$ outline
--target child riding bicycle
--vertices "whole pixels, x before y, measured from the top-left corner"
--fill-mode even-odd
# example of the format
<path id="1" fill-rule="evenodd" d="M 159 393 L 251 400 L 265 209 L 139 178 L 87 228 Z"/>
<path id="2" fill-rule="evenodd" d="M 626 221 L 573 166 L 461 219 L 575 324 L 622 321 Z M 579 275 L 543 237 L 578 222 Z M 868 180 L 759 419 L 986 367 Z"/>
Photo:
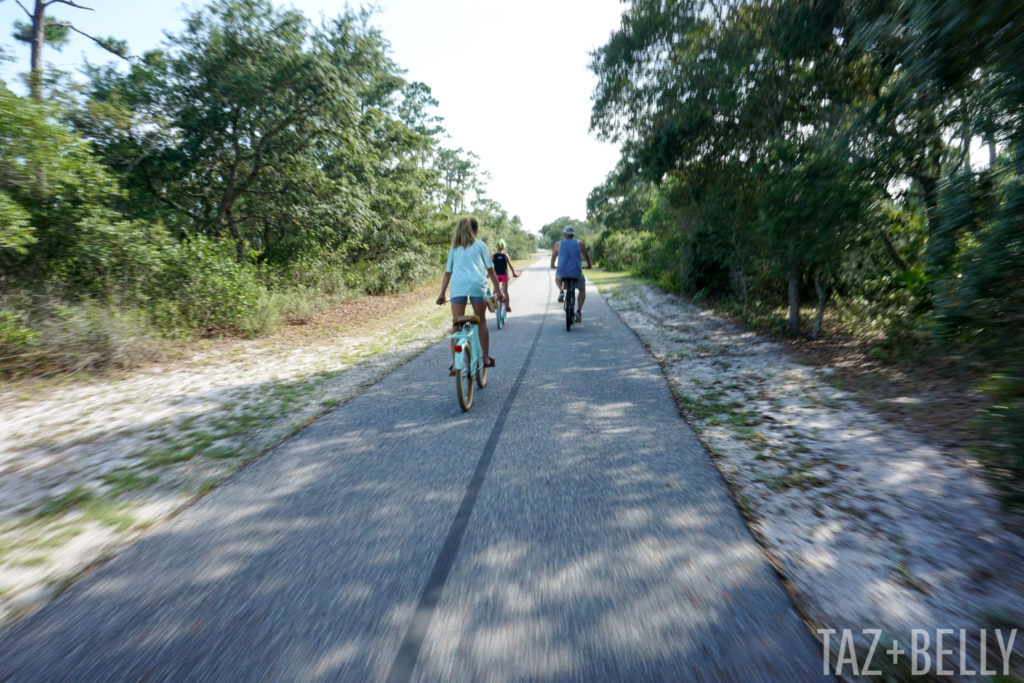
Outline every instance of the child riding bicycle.
<path id="1" fill-rule="evenodd" d="M 506 243 L 504 239 L 499 239 L 496 243 L 498 250 L 492 257 L 492 264 L 506 304 L 506 311 L 511 312 L 508 288 L 509 279 L 508 272 L 511 271 L 513 277 L 518 277 L 507 254 L 505 253 Z"/>
<path id="2" fill-rule="evenodd" d="M 450 298 L 453 320 L 453 333 L 459 329 L 454 320 L 465 314 L 467 302 L 472 306 L 473 312 L 479 319 L 479 336 L 485 367 L 494 367 L 495 359 L 489 356 L 489 336 L 485 316 L 487 308 L 486 303 L 487 278 L 490 277 L 499 300 L 503 299 L 491 262 L 489 249 L 483 241 L 476 238 L 479 228 L 478 220 L 474 217 L 464 217 L 459 220 L 453 233 L 452 242 L 441 286 L 441 292 L 435 303 L 444 305 L 446 291 L 451 284 Z M 449 370 L 449 375 L 454 375 L 454 342 L 452 343 L 453 363 Z"/>

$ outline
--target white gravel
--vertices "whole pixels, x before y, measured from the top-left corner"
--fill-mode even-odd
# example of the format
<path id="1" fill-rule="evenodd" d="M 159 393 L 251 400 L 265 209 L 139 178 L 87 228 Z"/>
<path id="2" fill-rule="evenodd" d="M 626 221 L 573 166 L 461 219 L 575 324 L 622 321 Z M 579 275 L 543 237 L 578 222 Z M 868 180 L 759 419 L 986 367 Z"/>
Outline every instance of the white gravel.
<path id="1" fill-rule="evenodd" d="M 62 385 L 38 381 L 15 384 L 0 390 L 0 626 L 8 625 L 49 599 L 77 574 L 139 536 L 217 484 L 255 456 L 276 445 L 334 405 L 344 402 L 443 335 L 445 326 L 423 323 L 404 332 L 401 340 L 381 334 L 370 338 L 340 337 L 303 343 L 234 340 L 221 343 L 216 350 L 114 377 L 67 381 Z M 84 493 L 98 504 L 77 504 L 58 514 L 39 516 L 42 505 Z M 114 487 L 129 480 L 138 484 L 120 492 Z"/>
<path id="2" fill-rule="evenodd" d="M 977 467 L 925 443 L 869 412 L 856 398 L 835 388 L 827 379 L 830 369 L 817 369 L 795 362 L 782 347 L 660 290 L 645 285 L 620 287 L 606 297 L 659 361 L 682 407 L 746 512 L 752 526 L 814 628 L 878 628 L 908 643 L 913 629 L 965 628 L 973 630 L 1020 624 L 1024 613 L 1024 541 L 1006 527 L 998 501 Z"/>

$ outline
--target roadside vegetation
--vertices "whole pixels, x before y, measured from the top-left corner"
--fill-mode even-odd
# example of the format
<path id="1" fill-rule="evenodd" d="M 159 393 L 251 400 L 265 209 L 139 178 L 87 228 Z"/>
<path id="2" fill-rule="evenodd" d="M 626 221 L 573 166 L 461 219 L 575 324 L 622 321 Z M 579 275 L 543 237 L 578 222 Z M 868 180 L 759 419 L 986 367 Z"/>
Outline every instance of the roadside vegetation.
<path id="1" fill-rule="evenodd" d="M 588 200 L 591 252 L 605 268 L 630 272 L 743 320 L 755 328 L 792 338 L 825 338 L 844 346 L 861 362 L 881 368 L 925 366 L 982 394 L 967 416 L 975 434 L 985 434 L 984 456 L 1008 503 L 1024 504 L 1024 343 L 1020 321 L 1024 311 L 1024 119 L 1020 115 L 1020 93 L 1024 84 L 1024 15 L 1016 3 L 863 2 L 653 2 L 634 0 L 624 13 L 622 25 L 593 55 L 591 67 L 598 78 L 591 123 L 599 137 L 622 144 L 621 161 Z"/>
<path id="2" fill-rule="evenodd" d="M 442 269 L 453 220 L 470 211 L 481 219 L 484 240 L 505 239 L 513 258 L 531 254 L 537 242 L 517 218 L 485 195 L 486 174 L 471 151 L 447 148 L 429 85 L 404 79 L 369 11 L 349 9 L 316 25 L 298 11 L 277 9 L 268 1 L 214 0 L 189 16 L 181 33 L 168 36 L 159 49 L 132 56 L 127 43 L 111 38 L 93 39 L 124 60 L 108 65 L 83 64 L 84 81 L 43 67 L 42 52 L 68 40 L 68 22 L 46 15 L 48 3 L 38 4 L 36 21 L 19 25 L 15 34 L 32 52 L 32 70 L 26 77 L 29 96 L 19 96 L 0 82 L 0 378 L 133 366 L 164 354 L 185 340 L 208 336 L 258 337 L 362 295 L 404 291 Z"/>

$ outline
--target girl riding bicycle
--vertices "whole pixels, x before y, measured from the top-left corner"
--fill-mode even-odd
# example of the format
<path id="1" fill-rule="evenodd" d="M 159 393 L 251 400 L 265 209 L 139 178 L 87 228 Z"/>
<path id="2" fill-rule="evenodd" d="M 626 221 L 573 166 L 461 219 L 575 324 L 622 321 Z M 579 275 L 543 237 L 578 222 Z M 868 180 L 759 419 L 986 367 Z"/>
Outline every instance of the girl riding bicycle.
<path id="1" fill-rule="evenodd" d="M 507 254 L 505 253 L 506 243 L 504 239 L 499 239 L 496 244 L 498 250 L 492 257 L 493 268 L 496 275 L 498 283 L 502 286 L 501 292 L 504 296 L 506 304 L 506 311 L 511 312 L 508 288 L 509 279 L 508 272 L 511 271 L 513 277 L 518 277 Z"/>
<path id="2" fill-rule="evenodd" d="M 485 316 L 487 310 L 486 301 L 487 280 L 489 276 L 500 301 L 504 298 L 499 288 L 487 245 L 481 240 L 475 239 L 480 227 L 476 217 L 462 217 L 453 232 L 452 245 L 449 250 L 446 271 L 441 282 L 441 292 L 435 303 L 443 306 L 446 291 L 450 283 L 453 324 L 453 332 L 459 330 L 453 320 L 465 314 L 467 302 L 472 306 L 473 312 L 479 319 L 478 331 L 485 367 L 494 367 L 495 361 L 489 354 L 489 336 Z M 453 362 L 448 374 L 455 375 Z M 454 362 L 454 341 L 452 351 Z"/>

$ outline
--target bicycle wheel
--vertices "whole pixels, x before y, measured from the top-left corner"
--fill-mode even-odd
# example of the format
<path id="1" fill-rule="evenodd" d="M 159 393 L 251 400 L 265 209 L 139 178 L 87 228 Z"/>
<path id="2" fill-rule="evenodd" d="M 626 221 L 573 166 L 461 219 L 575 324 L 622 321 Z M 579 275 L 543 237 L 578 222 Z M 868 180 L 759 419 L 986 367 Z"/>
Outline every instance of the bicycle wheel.
<path id="1" fill-rule="evenodd" d="M 462 368 L 456 371 L 457 396 L 460 405 L 463 411 L 468 411 L 472 404 L 474 388 L 472 375 L 470 367 L 470 362 L 471 356 L 468 348 L 464 348 L 462 352 Z"/>
<path id="2" fill-rule="evenodd" d="M 502 328 L 504 324 L 505 314 L 505 304 L 503 301 L 499 303 L 497 314 L 496 317 L 498 330 Z"/>
<path id="3" fill-rule="evenodd" d="M 574 320 L 575 294 L 574 283 L 570 283 L 567 289 L 565 298 L 566 328 L 567 332 L 571 330 L 571 327 Z"/>
<path id="4" fill-rule="evenodd" d="M 479 387 L 483 388 L 486 384 L 487 380 L 487 375 L 486 358 L 481 363 L 480 367 L 476 373 L 476 381 Z"/>

